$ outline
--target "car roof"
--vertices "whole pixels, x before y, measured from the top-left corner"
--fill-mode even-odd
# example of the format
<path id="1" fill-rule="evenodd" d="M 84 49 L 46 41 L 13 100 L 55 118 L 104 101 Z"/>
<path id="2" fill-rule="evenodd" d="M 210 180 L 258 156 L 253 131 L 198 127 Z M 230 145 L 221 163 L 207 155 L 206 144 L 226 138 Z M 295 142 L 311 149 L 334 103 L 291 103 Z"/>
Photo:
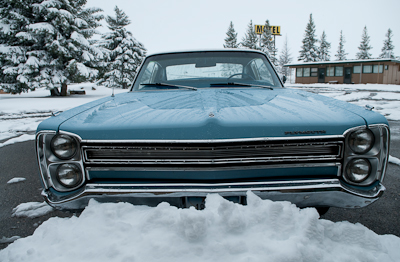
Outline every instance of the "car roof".
<path id="1" fill-rule="evenodd" d="M 181 50 L 169 51 L 152 53 L 146 56 L 150 56 L 166 54 L 182 53 L 186 53 L 205 52 L 251 52 L 256 53 L 265 54 L 265 53 L 258 50 L 250 49 L 246 49 L 228 48 L 219 49 L 209 49 L 185 50 Z"/>

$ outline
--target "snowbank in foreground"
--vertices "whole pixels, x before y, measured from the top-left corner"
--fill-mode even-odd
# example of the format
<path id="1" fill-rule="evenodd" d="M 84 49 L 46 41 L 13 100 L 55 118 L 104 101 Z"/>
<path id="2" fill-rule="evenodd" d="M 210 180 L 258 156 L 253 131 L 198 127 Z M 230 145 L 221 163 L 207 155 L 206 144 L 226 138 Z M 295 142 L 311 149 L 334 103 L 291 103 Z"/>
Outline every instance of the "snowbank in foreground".
<path id="1" fill-rule="evenodd" d="M 218 195 L 209 195 L 206 200 L 206 208 L 201 211 L 193 209 L 179 209 L 163 203 L 154 208 L 123 203 L 114 204 L 110 203 L 102 204 L 92 201 L 79 217 L 65 218 L 51 218 L 38 227 L 33 235 L 16 241 L 0 252 L 0 261 L 41 261 L 161 261 L 308 261 L 400 261 L 400 239 L 392 235 L 378 235 L 361 225 L 344 222 L 335 223 L 318 218 L 318 214 L 315 209 L 299 209 L 288 202 L 274 202 L 261 199 L 249 192 L 247 207 L 229 202 Z"/>

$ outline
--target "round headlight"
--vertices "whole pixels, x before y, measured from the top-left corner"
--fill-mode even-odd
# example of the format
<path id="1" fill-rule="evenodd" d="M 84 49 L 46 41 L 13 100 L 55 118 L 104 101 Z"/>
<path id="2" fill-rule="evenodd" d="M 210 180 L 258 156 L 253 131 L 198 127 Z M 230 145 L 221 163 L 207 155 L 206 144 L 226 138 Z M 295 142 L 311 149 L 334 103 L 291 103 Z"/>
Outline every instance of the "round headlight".
<path id="1" fill-rule="evenodd" d="M 346 171 L 347 178 L 352 182 L 358 183 L 362 182 L 367 179 L 371 172 L 371 166 L 370 162 L 366 159 L 353 159 L 347 164 Z"/>
<path id="2" fill-rule="evenodd" d="M 77 142 L 73 137 L 66 135 L 57 135 L 52 139 L 51 144 L 51 149 L 55 156 L 59 158 L 64 160 L 73 158 L 75 155 L 77 151 L 78 146 Z"/>
<path id="3" fill-rule="evenodd" d="M 68 188 L 72 188 L 77 186 L 81 183 L 83 178 L 81 170 L 77 165 L 68 163 L 66 164 L 59 165 L 56 172 L 56 177 L 58 182 L 63 186 Z"/>
<path id="4" fill-rule="evenodd" d="M 372 147 L 374 143 L 374 137 L 373 133 L 369 130 L 368 129 L 365 129 L 361 130 L 357 130 L 350 134 L 349 139 L 349 146 L 353 152 L 357 153 L 358 154 L 363 154 L 369 151 Z"/>

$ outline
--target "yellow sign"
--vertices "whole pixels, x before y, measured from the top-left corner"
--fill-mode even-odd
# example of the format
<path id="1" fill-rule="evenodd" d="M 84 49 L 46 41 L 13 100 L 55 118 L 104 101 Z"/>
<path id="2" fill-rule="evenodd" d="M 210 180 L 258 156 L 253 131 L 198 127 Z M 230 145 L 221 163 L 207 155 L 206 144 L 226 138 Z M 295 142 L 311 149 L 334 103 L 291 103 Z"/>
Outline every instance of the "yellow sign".
<path id="1" fill-rule="evenodd" d="M 272 35 L 281 35 L 281 30 L 280 26 L 270 26 L 270 30 Z M 264 31 L 265 25 L 255 25 L 255 30 L 256 34 L 257 34 L 261 35 Z"/>

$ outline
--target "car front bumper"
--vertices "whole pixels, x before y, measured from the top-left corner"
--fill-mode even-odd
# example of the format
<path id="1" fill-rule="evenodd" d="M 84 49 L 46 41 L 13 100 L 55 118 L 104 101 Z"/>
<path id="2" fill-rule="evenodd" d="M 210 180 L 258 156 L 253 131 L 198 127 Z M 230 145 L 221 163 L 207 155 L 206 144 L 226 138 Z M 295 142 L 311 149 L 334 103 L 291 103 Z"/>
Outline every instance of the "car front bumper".
<path id="1" fill-rule="evenodd" d="M 47 203 L 56 208 L 73 210 L 78 209 L 83 209 L 88 203 L 90 199 L 94 199 L 99 202 L 128 202 L 137 205 L 144 205 L 155 206 L 162 202 L 166 202 L 178 207 L 188 207 L 204 199 L 207 195 L 216 193 L 226 198 L 245 205 L 247 192 L 251 191 L 262 199 L 268 199 L 274 201 L 289 201 L 300 207 L 329 207 L 354 208 L 367 206 L 377 200 L 384 192 L 385 188 L 382 184 L 378 183 L 362 190 L 347 186 L 338 179 L 318 179 L 318 180 L 252 182 L 224 183 L 202 183 L 182 184 L 178 183 L 152 184 L 116 184 L 104 183 L 88 184 L 78 191 L 71 194 L 60 194 L 56 191 L 48 190 L 43 190 L 42 195 L 44 196 Z"/>

